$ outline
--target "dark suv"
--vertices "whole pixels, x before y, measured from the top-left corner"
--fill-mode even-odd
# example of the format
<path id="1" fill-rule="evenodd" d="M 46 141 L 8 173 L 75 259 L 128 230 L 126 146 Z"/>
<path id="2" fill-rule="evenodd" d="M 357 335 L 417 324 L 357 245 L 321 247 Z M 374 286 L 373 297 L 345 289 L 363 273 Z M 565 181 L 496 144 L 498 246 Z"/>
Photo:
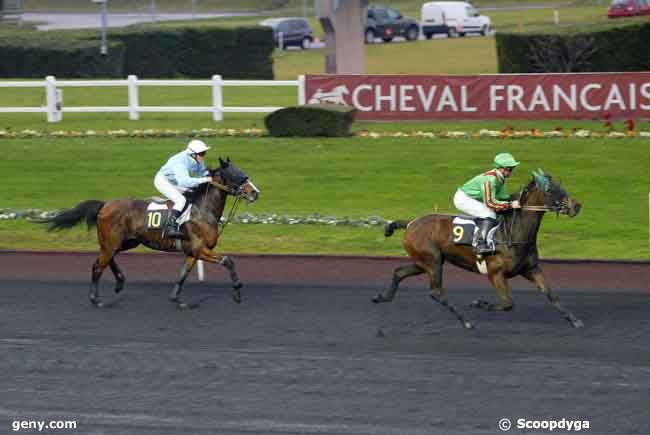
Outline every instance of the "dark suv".
<path id="1" fill-rule="evenodd" d="M 365 43 L 373 43 L 376 37 L 380 37 L 386 42 L 390 42 L 394 37 L 399 36 L 405 37 L 408 41 L 417 40 L 419 33 L 419 26 L 416 20 L 409 17 L 405 17 L 398 11 L 386 6 L 373 6 L 368 7 L 366 24 L 365 29 Z"/>
<path id="2" fill-rule="evenodd" d="M 307 20 L 303 18 L 275 18 L 271 19 L 266 19 L 258 24 L 273 28 L 275 44 L 279 47 L 296 46 L 305 49 L 309 49 L 313 40 L 313 32 Z M 282 41 L 279 40 L 281 36 Z"/>

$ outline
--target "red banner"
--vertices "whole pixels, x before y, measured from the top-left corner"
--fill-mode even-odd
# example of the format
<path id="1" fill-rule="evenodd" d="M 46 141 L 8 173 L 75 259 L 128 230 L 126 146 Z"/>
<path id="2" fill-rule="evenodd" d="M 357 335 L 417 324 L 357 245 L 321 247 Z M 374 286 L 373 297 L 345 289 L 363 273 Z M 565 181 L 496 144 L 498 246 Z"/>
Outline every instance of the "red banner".
<path id="1" fill-rule="evenodd" d="M 499 75 L 306 75 L 305 93 L 307 104 L 328 103 L 351 105 L 358 109 L 357 120 L 426 120 L 449 119 L 561 119 L 650 118 L 650 72 L 630 73 L 521 74 Z"/>

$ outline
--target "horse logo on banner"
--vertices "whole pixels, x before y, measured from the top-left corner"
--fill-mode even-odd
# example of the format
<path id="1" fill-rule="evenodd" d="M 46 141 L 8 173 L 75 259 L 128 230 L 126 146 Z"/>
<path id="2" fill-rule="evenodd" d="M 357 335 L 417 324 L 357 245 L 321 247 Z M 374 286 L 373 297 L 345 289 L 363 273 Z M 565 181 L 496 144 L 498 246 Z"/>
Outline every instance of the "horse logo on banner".
<path id="1" fill-rule="evenodd" d="M 307 104 L 312 104 L 329 103 L 334 104 L 347 105 L 344 96 L 350 93 L 346 85 L 340 85 L 335 87 L 329 92 L 325 92 L 320 88 L 315 92 L 309 100 Z"/>

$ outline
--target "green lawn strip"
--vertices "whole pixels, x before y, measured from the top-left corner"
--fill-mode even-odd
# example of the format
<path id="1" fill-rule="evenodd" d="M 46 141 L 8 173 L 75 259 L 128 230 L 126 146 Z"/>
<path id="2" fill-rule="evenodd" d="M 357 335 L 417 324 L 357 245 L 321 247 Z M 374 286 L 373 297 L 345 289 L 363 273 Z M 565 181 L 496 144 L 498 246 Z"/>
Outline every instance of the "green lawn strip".
<path id="1" fill-rule="evenodd" d="M 383 228 L 379 226 L 362 227 L 291 225 L 233 224 L 228 226 L 216 249 L 220 252 L 248 253 L 369 255 L 373 256 L 390 255 L 405 255 L 401 245 L 403 232 L 398 232 L 390 238 L 383 237 Z M 558 259 L 615 259 L 648 260 L 648 243 L 641 237 L 623 235 L 612 241 L 607 230 L 595 229 L 579 217 L 569 223 L 567 218 L 558 219 L 548 214 L 543 221 L 539 239 L 539 247 L 542 257 Z M 40 225 L 24 220 L 0 221 L 0 249 L 35 250 L 68 250 L 97 251 L 98 247 L 95 229 L 88 231 L 83 225 L 68 231 L 48 232 Z M 145 247 L 137 247 L 136 252 L 153 252 Z M 571 231 L 565 231 L 570 225 Z"/>
<path id="2" fill-rule="evenodd" d="M 217 247 L 219 252 L 305 254 L 345 254 L 368 255 L 403 255 L 400 236 L 385 239 L 382 226 L 365 227 L 302 226 L 290 225 L 254 225 L 230 224 L 227 228 Z M 94 251 L 98 249 L 97 239 L 95 230 L 87 231 L 84 225 L 69 231 L 49 233 L 39 225 L 23 220 L 0 221 L 0 249 L 77 250 Z M 139 247 L 135 251 L 144 252 L 151 252 L 148 248 Z"/>
<path id="3" fill-rule="evenodd" d="M 215 165 L 217 155 L 229 156 L 249 174 L 263 192 L 257 203 L 240 207 L 239 212 L 288 214 L 306 216 L 314 213 L 353 218 L 377 216 L 387 219 L 413 218 L 434 210 L 454 211 L 451 201 L 455 189 L 469 177 L 488 168 L 494 153 L 510 151 L 524 163 L 509 182 L 510 191 L 517 189 L 529 180 L 531 170 L 540 167 L 559 178 L 570 193 L 584 204 L 583 212 L 575 219 L 546 217 L 541 233 L 543 256 L 562 258 L 608 258 L 647 259 L 648 189 L 643 177 L 647 169 L 647 147 L 642 140 L 580 139 L 455 140 L 408 138 L 277 139 L 265 138 L 214 138 L 207 142 L 215 148 L 207 163 Z M 185 146 L 185 141 L 174 138 L 149 139 L 127 138 L 42 139 L 3 141 L 3 158 L 0 162 L 0 181 L 3 185 L 2 208 L 26 208 L 55 209 L 69 207 L 85 199 L 108 199 L 124 197 L 145 197 L 156 193 L 152 183 L 153 175 L 168 156 Z M 229 229 L 249 233 L 236 248 L 248 252 L 264 249 L 276 250 L 275 246 L 261 248 L 255 235 L 259 231 L 268 231 L 281 237 L 283 227 L 292 228 L 292 242 L 278 244 L 278 252 L 320 252 L 318 243 L 308 241 L 317 234 L 332 231 L 343 235 L 344 243 L 335 235 L 323 235 L 323 247 L 331 240 L 330 249 L 359 254 L 379 253 L 365 238 L 352 236 L 358 228 L 317 226 L 233 225 Z M 0 221 L 3 235 L 8 225 L 17 225 L 21 248 L 28 246 L 33 233 L 20 234 L 20 222 Z M 9 240 L 17 239 L 3 237 L 3 246 L 10 249 Z"/>
<path id="4" fill-rule="evenodd" d="M 411 42 L 397 42 L 386 44 L 373 44 L 365 46 L 365 71 L 369 74 L 464 74 L 497 73 L 496 47 L 494 37 L 468 38 L 449 38 L 426 40 Z M 317 74 L 324 73 L 325 64 L 324 51 L 320 49 L 304 50 L 274 51 L 274 75 L 276 79 L 292 79 L 301 74 Z"/>

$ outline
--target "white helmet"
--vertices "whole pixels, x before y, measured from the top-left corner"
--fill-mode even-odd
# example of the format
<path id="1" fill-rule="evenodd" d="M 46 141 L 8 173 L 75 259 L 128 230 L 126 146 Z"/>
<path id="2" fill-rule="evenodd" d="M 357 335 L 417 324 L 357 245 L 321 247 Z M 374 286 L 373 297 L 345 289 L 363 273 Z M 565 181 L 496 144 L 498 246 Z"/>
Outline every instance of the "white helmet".
<path id="1" fill-rule="evenodd" d="M 187 147 L 187 152 L 191 154 L 198 154 L 206 151 L 210 149 L 204 142 L 200 140 L 195 139 L 190 141 Z"/>

